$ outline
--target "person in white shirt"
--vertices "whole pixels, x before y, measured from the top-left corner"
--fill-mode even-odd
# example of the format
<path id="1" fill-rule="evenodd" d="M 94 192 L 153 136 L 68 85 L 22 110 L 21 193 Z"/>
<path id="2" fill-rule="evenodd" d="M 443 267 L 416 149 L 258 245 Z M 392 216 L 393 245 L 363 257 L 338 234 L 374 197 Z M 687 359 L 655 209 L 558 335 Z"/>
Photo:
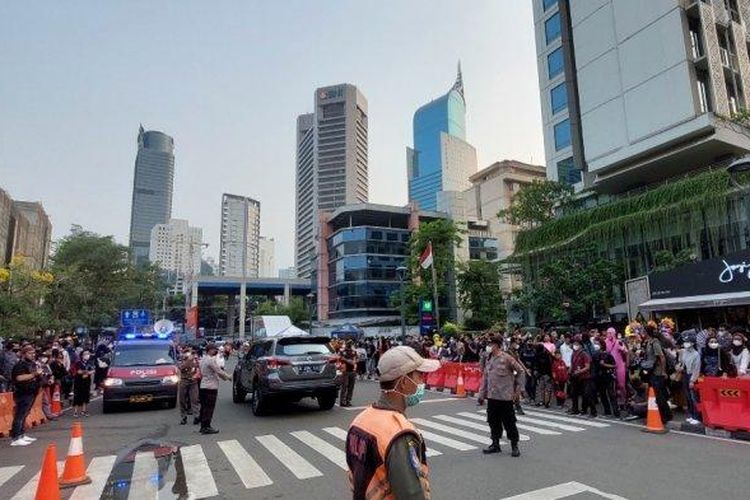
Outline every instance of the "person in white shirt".
<path id="1" fill-rule="evenodd" d="M 572 347 L 570 343 L 570 335 L 565 333 L 563 343 L 560 345 L 559 350 L 561 354 L 564 363 L 570 370 L 572 359 L 573 351 Z"/>
<path id="2" fill-rule="evenodd" d="M 745 338 L 741 333 L 737 332 L 733 334 L 731 352 L 731 358 L 736 368 L 738 377 L 748 376 L 748 372 L 750 371 L 750 352 L 747 347 Z"/>

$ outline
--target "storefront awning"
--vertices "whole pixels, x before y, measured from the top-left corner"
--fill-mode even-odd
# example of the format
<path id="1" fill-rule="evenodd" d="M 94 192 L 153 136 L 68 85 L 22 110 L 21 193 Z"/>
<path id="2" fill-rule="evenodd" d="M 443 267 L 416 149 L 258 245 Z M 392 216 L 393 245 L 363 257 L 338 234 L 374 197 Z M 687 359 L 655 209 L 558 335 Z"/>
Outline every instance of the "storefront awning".
<path id="1" fill-rule="evenodd" d="M 648 312 L 672 310 L 694 309 L 705 308 L 750 305 L 750 291 L 727 293 L 709 294 L 658 299 L 652 299 L 639 305 L 640 312 Z"/>

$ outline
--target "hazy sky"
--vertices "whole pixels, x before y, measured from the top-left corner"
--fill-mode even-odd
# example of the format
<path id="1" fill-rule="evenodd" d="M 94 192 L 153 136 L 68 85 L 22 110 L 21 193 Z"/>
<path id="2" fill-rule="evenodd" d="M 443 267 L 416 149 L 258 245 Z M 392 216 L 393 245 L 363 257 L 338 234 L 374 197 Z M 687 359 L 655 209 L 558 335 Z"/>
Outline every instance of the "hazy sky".
<path id="1" fill-rule="evenodd" d="M 371 202 L 402 205 L 407 202 L 405 148 L 412 143 L 411 124 L 413 112 L 421 105 L 447 91 L 453 83 L 458 58 L 462 63 L 468 111 L 468 140 L 478 149 L 480 169 L 504 157 L 544 163 L 531 6 L 529 0 L 392 0 L 140 1 L 36 2 L 0 1 L 0 185 L 16 199 L 41 200 L 53 221 L 55 239 L 67 233 L 73 222 L 127 244 L 138 123 L 174 136 L 176 148 L 173 216 L 203 227 L 209 255 L 218 255 L 221 193 L 226 192 L 250 196 L 261 201 L 261 233 L 277 239 L 277 263 L 281 268 L 293 264 L 294 220 L 295 119 L 298 114 L 312 111 L 315 87 L 345 82 L 357 85 L 369 101 L 369 174 Z"/>

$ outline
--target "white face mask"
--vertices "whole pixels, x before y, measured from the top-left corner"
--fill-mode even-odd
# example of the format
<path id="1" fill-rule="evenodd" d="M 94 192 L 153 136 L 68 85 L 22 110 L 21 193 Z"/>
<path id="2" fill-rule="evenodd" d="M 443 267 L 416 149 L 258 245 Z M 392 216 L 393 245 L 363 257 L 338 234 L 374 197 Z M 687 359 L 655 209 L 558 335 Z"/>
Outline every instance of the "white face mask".
<path id="1" fill-rule="evenodd" d="M 733 340 L 733 342 L 732 342 L 734 346 L 738 346 L 738 347 L 743 345 L 743 342 L 740 340 Z"/>
<path id="2" fill-rule="evenodd" d="M 691 342 L 684 342 L 683 345 L 684 348 L 687 349 L 691 348 L 693 345 L 693 343 Z"/>
<path id="3" fill-rule="evenodd" d="M 719 344 L 715 342 L 712 342 L 708 343 L 709 348 L 713 349 L 717 349 L 719 346 Z"/>
<path id="4" fill-rule="evenodd" d="M 486 354 L 487 353 L 492 353 L 493 349 L 494 348 L 490 345 L 489 345 L 485 347 Z"/>
<path id="5" fill-rule="evenodd" d="M 599 344 L 595 343 L 593 345 L 594 351 L 600 351 L 601 348 Z"/>
<path id="6" fill-rule="evenodd" d="M 83 355 L 82 358 L 84 361 L 88 361 L 90 359 L 90 355 Z"/>

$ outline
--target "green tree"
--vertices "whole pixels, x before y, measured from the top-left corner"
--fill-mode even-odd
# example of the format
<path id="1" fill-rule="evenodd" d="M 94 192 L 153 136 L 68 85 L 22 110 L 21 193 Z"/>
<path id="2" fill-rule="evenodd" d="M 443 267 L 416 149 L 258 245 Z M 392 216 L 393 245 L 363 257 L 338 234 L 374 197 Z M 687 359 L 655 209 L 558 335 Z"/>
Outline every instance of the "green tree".
<path id="1" fill-rule="evenodd" d="M 406 318 L 409 323 L 416 323 L 418 315 L 418 303 L 420 299 L 431 299 L 433 295 L 433 281 L 431 269 L 422 269 L 419 263 L 419 258 L 428 245 L 432 242 L 433 254 L 433 263 L 436 273 L 438 293 L 442 310 L 446 305 L 446 298 L 448 294 L 448 285 L 455 270 L 454 248 L 461 243 L 460 231 L 453 221 L 448 219 L 439 219 L 434 221 L 421 223 L 417 231 L 413 233 L 410 239 L 410 253 L 407 259 L 406 266 L 409 270 L 409 276 L 404 288 Z M 392 307 L 400 307 L 400 293 L 397 289 L 390 297 Z M 450 319 L 441 314 L 441 322 Z"/>
<path id="2" fill-rule="evenodd" d="M 83 324 L 91 328 L 115 325 L 121 308 L 144 308 L 156 311 L 161 309 L 163 296 L 166 286 L 157 267 L 150 264 L 135 266 L 130 261 L 127 247 L 117 244 L 111 236 L 101 236 L 74 226 L 70 234 L 58 242 L 52 261 L 52 273 L 58 277 L 52 284 L 46 305 L 50 315 L 56 326 L 65 328 Z"/>
<path id="3" fill-rule="evenodd" d="M 536 180 L 520 189 L 513 197 L 510 208 L 498 212 L 498 217 L 505 222 L 527 229 L 536 227 L 554 218 L 554 208 L 559 207 L 565 208 L 571 202 L 574 191 L 571 185 L 559 182 L 547 180 L 540 181 Z"/>
<path id="4" fill-rule="evenodd" d="M 288 316 L 294 325 L 298 326 L 302 325 L 309 326 L 310 309 L 306 305 L 304 301 L 301 297 L 291 297 L 288 306 L 286 306 L 273 299 L 269 299 L 259 303 L 254 312 L 254 316 L 273 315 L 283 315 Z"/>
<path id="5" fill-rule="evenodd" d="M 499 287 L 500 275 L 498 264 L 484 261 L 469 261 L 458 266 L 457 283 L 460 304 L 468 313 L 463 325 L 470 330 L 484 330 L 505 319 L 505 310 L 503 297 Z"/>
<path id="6" fill-rule="evenodd" d="M 558 257 L 552 258 L 540 265 L 536 276 L 530 276 L 527 271 L 523 277 L 524 285 L 517 297 L 518 304 L 525 308 L 536 312 L 538 320 L 542 322 L 571 323 L 584 323 L 589 321 L 595 316 L 607 311 L 613 304 L 615 288 L 622 283 L 623 269 L 616 263 L 602 257 L 591 248 L 583 248 Z"/>
<path id="7" fill-rule="evenodd" d="M 0 336 L 10 337 L 17 336 L 28 337 L 49 327 L 46 311 L 41 305 L 47 295 L 55 277 L 50 272 L 34 270 L 28 265 L 23 257 L 14 257 L 8 267 L 0 268 Z"/>

